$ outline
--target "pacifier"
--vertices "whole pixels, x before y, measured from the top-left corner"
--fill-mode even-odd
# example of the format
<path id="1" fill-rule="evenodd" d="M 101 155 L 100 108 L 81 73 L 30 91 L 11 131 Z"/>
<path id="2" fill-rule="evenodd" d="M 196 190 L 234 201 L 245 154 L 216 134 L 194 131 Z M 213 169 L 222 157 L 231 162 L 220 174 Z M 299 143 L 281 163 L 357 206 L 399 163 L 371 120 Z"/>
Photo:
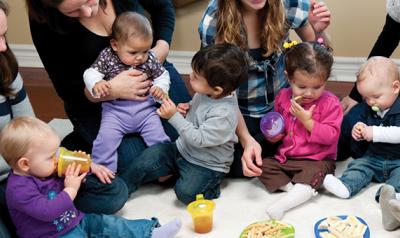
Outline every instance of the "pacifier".
<path id="1" fill-rule="evenodd" d="M 376 105 L 372 106 L 371 109 L 375 112 L 379 112 L 380 110 L 380 108 Z"/>

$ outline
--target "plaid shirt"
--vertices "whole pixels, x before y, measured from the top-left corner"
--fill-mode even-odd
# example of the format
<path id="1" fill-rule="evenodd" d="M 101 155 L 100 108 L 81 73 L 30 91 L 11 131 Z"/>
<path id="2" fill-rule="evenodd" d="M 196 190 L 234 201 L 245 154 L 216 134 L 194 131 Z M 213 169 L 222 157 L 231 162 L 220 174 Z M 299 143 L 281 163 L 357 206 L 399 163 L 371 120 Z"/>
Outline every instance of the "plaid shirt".
<path id="1" fill-rule="evenodd" d="M 250 49 L 249 54 L 252 59 L 248 80 L 239 87 L 237 91 L 238 103 L 241 111 L 243 115 L 253 117 L 261 117 L 269 111 L 273 110 L 274 97 L 280 89 L 288 86 L 287 80 L 284 74 L 284 56 L 280 53 L 275 53 L 268 58 L 262 57 L 262 49 Z M 214 43 L 216 35 L 217 12 L 218 8 L 217 0 L 211 0 L 206 10 L 198 27 L 201 41 L 201 46 L 205 47 Z M 310 2 L 307 0 L 283 0 L 286 13 L 286 20 L 291 29 L 300 28 L 308 23 L 308 12 L 310 8 Z M 283 42 L 287 39 L 288 35 L 281 41 Z"/>

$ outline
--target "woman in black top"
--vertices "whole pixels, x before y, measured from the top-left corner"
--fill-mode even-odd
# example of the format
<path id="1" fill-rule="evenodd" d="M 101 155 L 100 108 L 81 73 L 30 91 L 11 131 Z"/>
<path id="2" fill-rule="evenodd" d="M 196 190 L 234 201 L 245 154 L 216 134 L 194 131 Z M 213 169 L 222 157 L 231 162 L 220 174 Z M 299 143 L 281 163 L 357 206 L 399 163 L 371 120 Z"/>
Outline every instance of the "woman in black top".
<path id="1" fill-rule="evenodd" d="M 46 70 L 58 94 L 62 98 L 66 112 L 74 127 L 74 131 L 63 140 L 62 145 L 72 149 L 91 151 L 92 143 L 96 137 L 99 128 L 101 116 L 101 106 L 85 89 L 83 78 L 83 73 L 95 60 L 102 49 L 109 45 L 109 38 L 112 24 L 116 16 L 126 11 L 132 11 L 142 13 L 146 10 L 150 14 L 154 35 L 153 50 L 160 61 L 164 62 L 164 66 L 169 72 L 171 79 L 170 96 L 176 103 L 189 101 L 190 98 L 183 82 L 173 65 L 164 60 L 168 53 L 174 27 L 174 9 L 170 0 L 27 0 L 30 26 L 33 41 Z M 87 180 L 76 204 L 82 211 L 91 212 L 112 213 L 121 208 L 127 199 L 128 193 L 118 177 L 122 177 L 128 186 L 129 192 L 133 192 L 137 187 L 130 184 L 130 178 L 135 175 L 132 171 L 139 154 L 146 148 L 142 139 L 137 135 L 128 135 L 123 140 L 118 150 L 118 176 L 111 184 L 103 184 L 93 176 L 88 176 Z M 110 96 L 104 100 L 122 99 L 143 100 L 151 84 L 147 77 L 138 71 L 125 71 L 110 80 L 112 86 Z M 163 123 L 166 131 L 173 141 L 178 135 L 168 123 Z M 152 176 L 147 176 L 146 180 L 151 180 Z"/>

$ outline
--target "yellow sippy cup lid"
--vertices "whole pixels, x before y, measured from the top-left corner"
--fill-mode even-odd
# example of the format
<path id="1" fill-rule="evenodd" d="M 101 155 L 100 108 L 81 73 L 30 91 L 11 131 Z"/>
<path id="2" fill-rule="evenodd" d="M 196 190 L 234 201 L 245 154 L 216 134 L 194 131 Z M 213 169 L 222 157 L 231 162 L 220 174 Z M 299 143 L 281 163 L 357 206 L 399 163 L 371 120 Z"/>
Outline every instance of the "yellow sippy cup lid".
<path id="1" fill-rule="evenodd" d="M 188 212 L 193 213 L 207 213 L 212 212 L 215 206 L 215 203 L 211 200 L 204 199 L 204 198 L 203 194 L 197 194 L 196 196 L 196 200 L 190 203 L 187 207 Z"/>

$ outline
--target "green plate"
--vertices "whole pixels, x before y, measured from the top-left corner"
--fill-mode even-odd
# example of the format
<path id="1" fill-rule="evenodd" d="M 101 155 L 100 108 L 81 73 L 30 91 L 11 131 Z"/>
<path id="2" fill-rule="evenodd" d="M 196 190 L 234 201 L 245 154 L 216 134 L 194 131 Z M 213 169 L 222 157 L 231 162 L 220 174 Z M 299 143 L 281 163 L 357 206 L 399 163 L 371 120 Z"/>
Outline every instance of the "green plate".
<path id="1" fill-rule="evenodd" d="M 253 223 L 249 225 L 244 229 L 240 235 L 240 238 L 250 238 L 246 236 L 251 229 L 251 228 L 258 224 L 260 224 L 272 226 L 276 226 L 281 225 L 282 227 L 277 234 L 269 236 L 269 237 L 274 238 L 294 238 L 295 236 L 295 230 L 293 226 L 287 223 L 277 220 L 270 220 L 268 221 L 261 221 Z"/>

